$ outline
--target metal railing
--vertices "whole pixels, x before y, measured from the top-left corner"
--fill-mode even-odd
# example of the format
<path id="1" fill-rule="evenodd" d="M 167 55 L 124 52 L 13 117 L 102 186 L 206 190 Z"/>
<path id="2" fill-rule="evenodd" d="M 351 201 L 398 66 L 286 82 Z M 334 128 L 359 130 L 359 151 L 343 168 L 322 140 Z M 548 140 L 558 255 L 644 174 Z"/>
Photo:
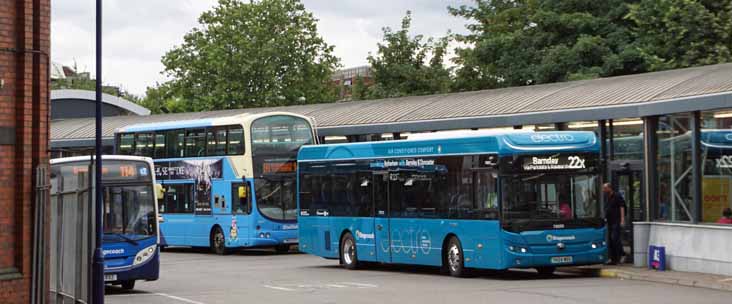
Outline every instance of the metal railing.
<path id="1" fill-rule="evenodd" d="M 85 173 L 78 174 L 78 179 L 75 183 L 65 180 L 61 174 L 51 176 L 51 198 L 49 206 L 50 217 L 49 222 L 50 233 L 49 256 L 49 287 L 48 303 L 65 304 L 70 303 L 89 303 L 91 298 L 90 284 L 93 243 L 93 215 L 91 178 L 92 174 Z M 87 172 L 92 172 L 91 165 Z"/>

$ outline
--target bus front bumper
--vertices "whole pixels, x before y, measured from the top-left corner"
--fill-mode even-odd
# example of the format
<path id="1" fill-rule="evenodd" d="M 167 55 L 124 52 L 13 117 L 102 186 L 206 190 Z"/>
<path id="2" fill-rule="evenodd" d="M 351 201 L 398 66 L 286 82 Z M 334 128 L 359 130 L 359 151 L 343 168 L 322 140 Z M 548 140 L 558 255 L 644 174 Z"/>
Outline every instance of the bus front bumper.
<path id="1" fill-rule="evenodd" d="M 527 253 L 525 254 L 507 251 L 505 253 L 505 260 L 504 264 L 505 268 L 526 268 L 549 267 L 576 266 L 585 265 L 602 264 L 607 261 L 607 247 L 594 249 L 580 252 L 555 253 L 549 254 L 537 254 Z"/>

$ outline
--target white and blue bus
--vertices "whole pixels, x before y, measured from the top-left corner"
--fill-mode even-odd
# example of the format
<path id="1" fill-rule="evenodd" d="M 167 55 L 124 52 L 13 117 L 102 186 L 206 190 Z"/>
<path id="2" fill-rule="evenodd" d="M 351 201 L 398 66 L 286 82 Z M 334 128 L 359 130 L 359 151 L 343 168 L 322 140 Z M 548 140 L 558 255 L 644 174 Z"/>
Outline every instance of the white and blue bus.
<path id="1" fill-rule="evenodd" d="M 599 144 L 593 132 L 511 132 L 505 133 L 466 135 L 381 142 L 326 145 L 303 147 L 298 156 L 300 250 L 329 259 L 338 259 L 345 268 L 353 269 L 365 262 L 373 262 L 440 266 L 454 276 L 462 276 L 467 268 L 499 269 L 518 268 L 535 268 L 542 273 L 552 273 L 557 266 L 598 264 L 606 262 L 605 224 L 601 216 L 599 198 Z"/>
<path id="2" fill-rule="evenodd" d="M 104 279 L 107 284 L 121 285 L 125 289 L 133 289 L 137 280 L 155 281 L 159 276 L 159 234 L 157 216 L 157 204 L 152 159 L 144 157 L 105 155 L 102 163 L 103 203 L 103 233 L 102 246 L 104 257 Z M 68 195 L 86 190 L 80 187 L 80 176 L 88 176 L 93 169 L 90 163 L 91 157 L 87 156 L 52 159 L 50 180 L 52 185 L 51 196 L 59 201 L 51 203 L 65 216 L 56 218 L 54 221 L 72 220 L 72 224 L 60 222 L 58 234 L 64 236 L 55 238 L 55 246 L 68 248 L 62 252 L 72 252 L 77 244 L 70 243 L 65 238 L 80 240 L 81 236 L 72 236 L 74 227 L 82 222 L 82 213 L 91 216 L 91 209 L 77 206 L 78 200 Z M 52 256 L 52 266 L 68 262 L 74 263 L 66 257 Z M 90 219 L 84 227 L 92 227 Z M 62 265 L 60 269 L 70 265 Z"/>
<path id="3" fill-rule="evenodd" d="M 291 246 L 298 243 L 296 209 L 296 160 L 297 152 L 301 146 L 316 143 L 316 137 L 310 119 L 299 115 L 281 112 L 271 112 L 256 114 L 243 114 L 227 117 L 158 123 L 152 123 L 127 126 L 116 131 L 116 150 L 118 154 L 149 156 L 154 158 L 157 181 L 162 185 L 164 193 L 160 206 L 161 222 L 161 246 L 210 247 L 213 252 L 222 255 L 231 249 L 250 247 L 273 247 L 280 251 L 288 251 Z"/>

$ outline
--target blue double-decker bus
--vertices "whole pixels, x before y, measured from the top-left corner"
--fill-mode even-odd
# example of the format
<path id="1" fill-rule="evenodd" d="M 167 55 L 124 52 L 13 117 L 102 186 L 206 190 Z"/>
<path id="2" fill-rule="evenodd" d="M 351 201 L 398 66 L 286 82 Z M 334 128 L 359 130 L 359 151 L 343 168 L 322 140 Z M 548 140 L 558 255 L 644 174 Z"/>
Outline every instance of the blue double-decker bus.
<path id="1" fill-rule="evenodd" d="M 599 201 L 599 144 L 593 132 L 508 132 L 489 134 L 474 133 L 466 135 L 379 142 L 305 146 L 298 154 L 299 216 L 300 250 L 329 259 L 338 259 L 345 268 L 354 269 L 366 262 L 373 262 L 440 266 L 454 276 L 462 276 L 468 268 L 498 269 L 519 268 L 535 268 L 541 273 L 552 273 L 557 266 L 606 263 L 605 225 L 601 215 Z"/>
<path id="2" fill-rule="evenodd" d="M 161 224 L 161 246 L 210 247 L 211 251 L 223 255 L 232 249 L 252 247 L 273 247 L 280 251 L 287 251 L 298 242 L 296 214 L 296 158 L 298 149 L 304 145 L 315 144 L 316 137 L 310 120 L 303 116 L 283 112 L 255 113 L 205 119 L 131 125 L 116 130 L 116 150 L 118 154 L 148 156 L 154 158 L 156 178 L 164 190 L 160 204 Z"/>
<path id="3" fill-rule="evenodd" d="M 155 281 L 159 276 L 159 235 L 157 215 L 157 204 L 152 160 L 148 158 L 130 156 L 104 155 L 102 167 L 103 217 L 103 233 L 102 246 L 104 258 L 104 279 L 107 284 L 120 285 L 125 289 L 133 289 L 137 280 Z M 60 251 L 67 253 L 72 252 L 77 247 L 90 246 L 90 242 L 80 241 L 84 237 L 72 235 L 78 227 L 92 227 L 92 206 L 79 206 L 79 197 L 69 196 L 86 190 L 79 186 L 80 176 L 87 176 L 93 169 L 90 156 L 75 157 L 52 159 L 50 180 L 52 186 L 51 195 L 55 202 L 57 216 L 52 216 L 54 223 L 53 227 L 58 227 L 52 246 L 65 249 Z M 65 267 L 70 267 L 79 260 L 62 256 L 51 256 L 51 265 L 61 265 L 56 269 L 52 269 L 53 277 L 59 276 L 66 277 Z M 77 252 L 91 252 L 88 247 Z M 82 269 L 87 269 L 88 265 L 82 265 Z"/>

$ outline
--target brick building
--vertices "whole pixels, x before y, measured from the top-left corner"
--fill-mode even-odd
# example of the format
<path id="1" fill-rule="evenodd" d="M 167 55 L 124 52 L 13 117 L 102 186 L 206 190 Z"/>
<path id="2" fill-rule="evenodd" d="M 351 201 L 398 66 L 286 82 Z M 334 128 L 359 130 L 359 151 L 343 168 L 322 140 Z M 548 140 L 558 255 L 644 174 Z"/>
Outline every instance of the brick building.
<path id="1" fill-rule="evenodd" d="M 47 234 L 45 230 L 34 231 L 37 223 L 44 223 L 45 219 L 35 222 L 36 202 L 47 202 L 46 192 L 37 192 L 37 181 L 45 184 L 46 174 L 42 172 L 37 180 L 36 169 L 48 165 L 48 130 L 50 25 L 50 0 L 0 0 L 0 303 L 22 303 L 39 302 L 38 296 L 47 288 L 44 272 L 43 262 L 34 263 L 35 258 L 45 261 L 35 248 L 43 248 L 42 242 Z"/>

